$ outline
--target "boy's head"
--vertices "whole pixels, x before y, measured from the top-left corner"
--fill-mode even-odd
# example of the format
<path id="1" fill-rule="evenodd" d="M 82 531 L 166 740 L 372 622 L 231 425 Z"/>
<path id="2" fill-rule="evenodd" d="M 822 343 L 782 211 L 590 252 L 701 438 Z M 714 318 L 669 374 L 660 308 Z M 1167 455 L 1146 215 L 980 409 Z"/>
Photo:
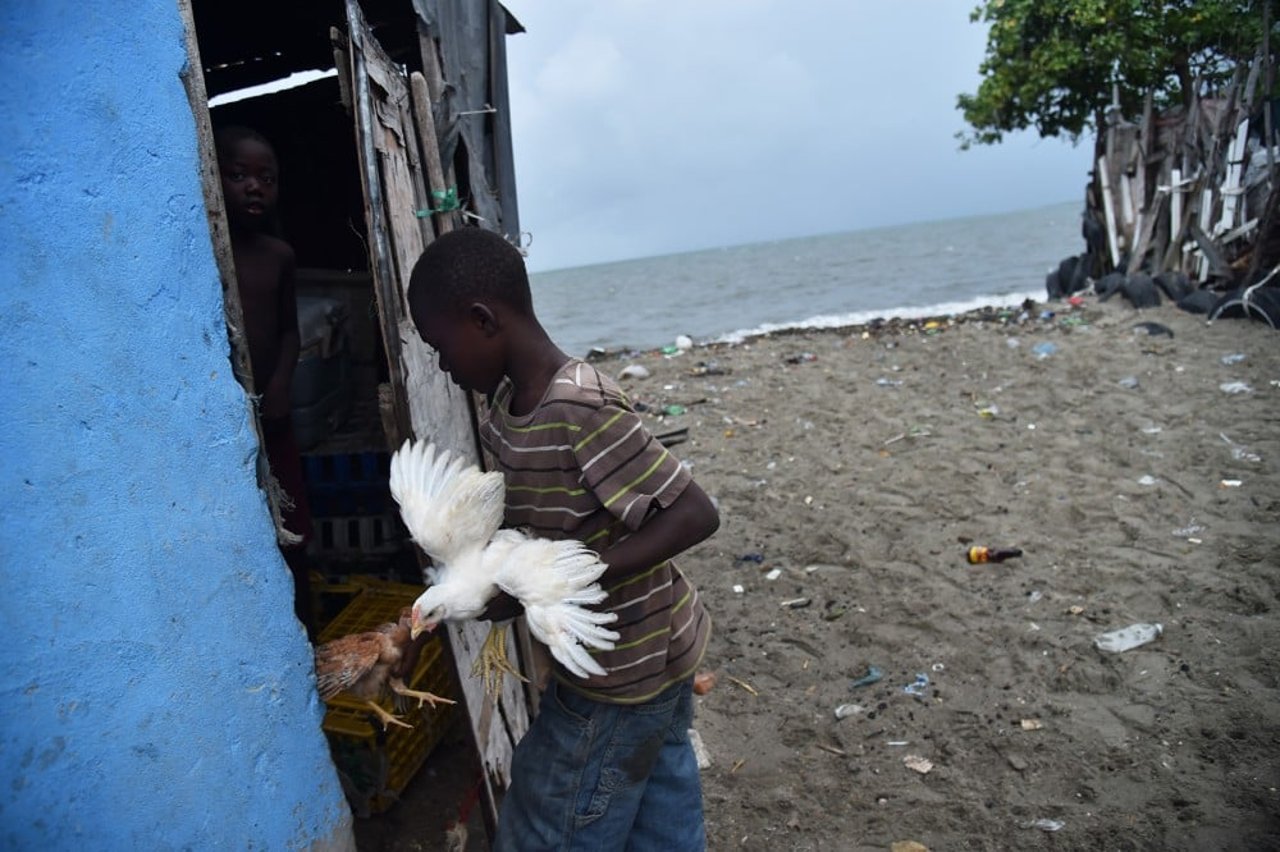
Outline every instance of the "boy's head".
<path id="1" fill-rule="evenodd" d="M 234 226 L 260 231 L 271 229 L 278 197 L 278 166 L 273 148 L 263 136 L 250 128 L 239 126 L 228 126 L 214 134 L 224 195 L 228 217 Z"/>
<path id="2" fill-rule="evenodd" d="M 408 293 L 410 315 L 424 341 L 439 353 L 440 367 L 462 388 L 490 394 L 507 371 L 507 334 L 528 322 L 535 322 L 527 273 L 520 252 L 497 233 L 470 226 L 443 235 L 428 246 L 413 268 Z"/>

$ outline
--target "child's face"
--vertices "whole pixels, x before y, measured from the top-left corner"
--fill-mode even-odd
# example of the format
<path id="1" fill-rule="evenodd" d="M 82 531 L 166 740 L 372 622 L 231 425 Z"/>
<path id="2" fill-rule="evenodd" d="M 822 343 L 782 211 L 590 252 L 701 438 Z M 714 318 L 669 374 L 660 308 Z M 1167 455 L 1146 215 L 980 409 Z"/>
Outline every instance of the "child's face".
<path id="1" fill-rule="evenodd" d="M 274 154 L 269 147 L 254 139 L 240 139 L 219 161 L 224 196 L 229 219 L 235 224 L 259 230 L 265 226 L 275 209 L 278 197 L 278 172 Z"/>
<path id="2" fill-rule="evenodd" d="M 487 395 L 492 394 L 506 373 L 493 327 L 475 312 L 426 304 L 413 313 L 413 322 L 426 344 L 438 353 L 440 369 L 460 388 Z"/>
<path id="3" fill-rule="evenodd" d="M 452 381 L 464 390 L 490 395 L 497 387 L 505 372 L 498 341 L 491 326 L 473 311 L 424 306 L 423 310 L 414 312 L 414 321 L 423 340 L 438 353 L 439 368 L 448 375 Z"/>

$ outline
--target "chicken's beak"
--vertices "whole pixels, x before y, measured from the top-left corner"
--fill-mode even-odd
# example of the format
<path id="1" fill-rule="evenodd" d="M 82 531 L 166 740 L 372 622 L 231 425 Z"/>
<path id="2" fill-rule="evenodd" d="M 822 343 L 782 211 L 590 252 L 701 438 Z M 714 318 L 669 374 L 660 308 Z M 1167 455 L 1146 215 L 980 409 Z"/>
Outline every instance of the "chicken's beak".
<path id="1" fill-rule="evenodd" d="M 424 632 L 428 633 L 433 632 L 439 622 L 433 621 L 420 622 L 415 617 L 411 623 L 410 630 L 411 640 L 415 640 Z"/>

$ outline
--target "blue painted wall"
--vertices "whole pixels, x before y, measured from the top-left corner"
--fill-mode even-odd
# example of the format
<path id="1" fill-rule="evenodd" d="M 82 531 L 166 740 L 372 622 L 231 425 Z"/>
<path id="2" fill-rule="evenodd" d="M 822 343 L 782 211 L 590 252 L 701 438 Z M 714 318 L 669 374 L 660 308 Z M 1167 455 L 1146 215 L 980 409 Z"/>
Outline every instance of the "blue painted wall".
<path id="1" fill-rule="evenodd" d="M 254 473 L 256 445 L 242 391 L 231 375 L 220 291 L 202 200 L 193 119 L 179 75 L 187 59 L 175 0 L 0 3 L 0 388 L 0 806 L 0 848 L 61 849 L 303 848 L 350 842 L 349 817 L 322 734 L 309 646 L 292 613 L 292 589 Z"/>

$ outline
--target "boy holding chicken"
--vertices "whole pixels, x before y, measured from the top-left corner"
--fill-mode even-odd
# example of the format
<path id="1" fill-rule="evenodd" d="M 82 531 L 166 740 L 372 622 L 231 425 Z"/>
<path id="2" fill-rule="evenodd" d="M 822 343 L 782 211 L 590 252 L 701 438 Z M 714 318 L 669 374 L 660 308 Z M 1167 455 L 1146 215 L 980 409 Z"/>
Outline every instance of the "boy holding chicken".
<path id="1" fill-rule="evenodd" d="M 439 365 L 459 387 L 485 395 L 490 403 L 480 430 L 481 440 L 506 482 L 505 524 L 548 538 L 574 538 L 593 548 L 608 567 L 599 582 L 609 595 L 598 608 L 618 615 L 610 627 L 621 634 L 613 650 L 593 652 L 606 674 L 580 678 L 557 666 L 542 698 L 537 718 L 514 752 L 511 783 L 500 814 L 495 850 L 702 850 L 705 846 L 698 767 L 687 733 L 693 719 L 692 678 L 706 648 L 712 625 L 695 588 L 670 560 L 710 536 L 719 525 L 717 509 L 689 473 L 647 430 L 619 387 L 589 364 L 566 355 L 551 339 L 534 314 L 527 273 L 520 252 L 499 235 L 476 227 L 444 234 L 427 248 L 413 270 L 408 297 L 412 318 L 423 340 L 439 353 Z M 510 618 L 519 606 L 508 597 L 493 602 L 487 617 Z"/>

